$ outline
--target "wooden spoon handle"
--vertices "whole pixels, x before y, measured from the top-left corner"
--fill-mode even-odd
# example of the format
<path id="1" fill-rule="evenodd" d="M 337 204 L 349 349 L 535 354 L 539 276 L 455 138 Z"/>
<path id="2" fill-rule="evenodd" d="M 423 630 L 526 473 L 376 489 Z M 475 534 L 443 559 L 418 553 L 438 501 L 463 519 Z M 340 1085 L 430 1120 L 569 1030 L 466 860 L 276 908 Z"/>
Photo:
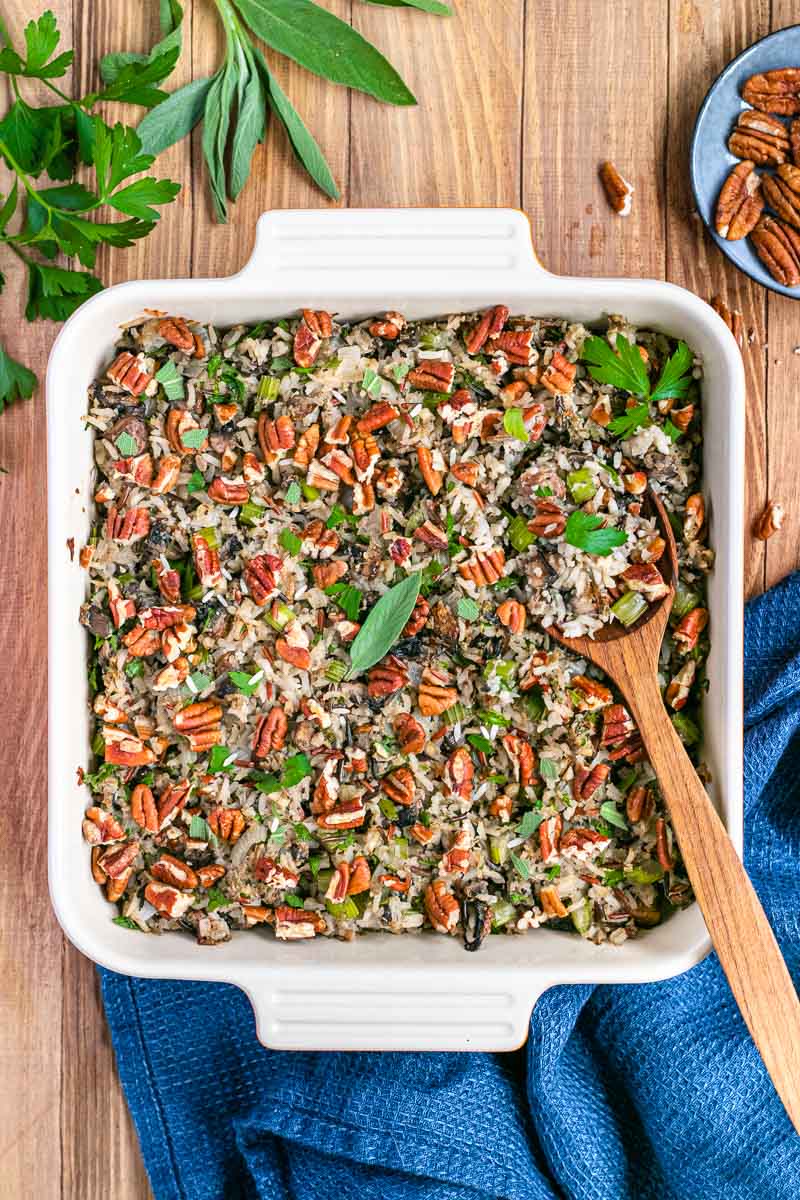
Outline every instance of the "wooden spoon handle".
<path id="1" fill-rule="evenodd" d="M 776 1089 L 796 1130 L 800 1133 L 800 1002 L 763 908 L 724 827 L 669 718 L 655 680 L 646 681 L 640 675 L 627 698 L 658 780 L 677 836 L 685 866 L 716 951 L 738 1005 Z"/>

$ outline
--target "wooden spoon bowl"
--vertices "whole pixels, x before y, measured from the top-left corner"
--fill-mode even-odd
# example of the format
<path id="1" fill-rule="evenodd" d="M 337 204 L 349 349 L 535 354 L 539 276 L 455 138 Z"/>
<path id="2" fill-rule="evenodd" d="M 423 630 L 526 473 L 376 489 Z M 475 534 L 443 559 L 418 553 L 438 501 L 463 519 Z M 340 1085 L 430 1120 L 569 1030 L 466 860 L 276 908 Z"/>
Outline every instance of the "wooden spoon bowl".
<path id="1" fill-rule="evenodd" d="M 595 664 L 616 683 L 636 724 L 668 810 L 686 870 L 720 962 L 743 1017 L 795 1129 L 800 1133 L 800 1002 L 763 908 L 721 821 L 684 748 L 663 703 L 658 678 L 659 655 L 677 584 L 677 550 L 669 519 L 659 498 L 650 491 L 647 498 L 656 515 L 667 548 L 658 565 L 670 592 L 649 606 L 637 622 L 627 628 L 616 622 L 602 626 L 595 637 L 568 638 L 553 626 L 546 631 L 563 646 Z"/>

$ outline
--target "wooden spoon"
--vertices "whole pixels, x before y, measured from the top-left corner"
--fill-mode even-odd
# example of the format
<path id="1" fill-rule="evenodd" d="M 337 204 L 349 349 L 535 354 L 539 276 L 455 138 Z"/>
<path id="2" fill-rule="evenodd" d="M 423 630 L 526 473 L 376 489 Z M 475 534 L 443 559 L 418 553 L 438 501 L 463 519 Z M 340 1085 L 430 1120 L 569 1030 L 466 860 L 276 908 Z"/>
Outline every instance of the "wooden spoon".
<path id="1" fill-rule="evenodd" d="M 679 843 L 683 861 L 720 962 L 743 1017 L 795 1129 L 800 1133 L 800 1002 L 762 906 L 721 821 L 682 744 L 663 703 L 657 675 L 660 650 L 672 603 L 677 572 L 677 552 L 669 519 L 658 496 L 648 492 L 649 503 L 655 511 L 667 548 L 658 566 L 671 591 L 663 599 L 650 605 L 639 621 L 627 629 L 615 621 L 602 627 L 594 637 L 565 638 L 554 626 L 547 630 L 560 644 L 599 667 L 616 683 L 637 725 L 650 762 L 656 774 Z"/>

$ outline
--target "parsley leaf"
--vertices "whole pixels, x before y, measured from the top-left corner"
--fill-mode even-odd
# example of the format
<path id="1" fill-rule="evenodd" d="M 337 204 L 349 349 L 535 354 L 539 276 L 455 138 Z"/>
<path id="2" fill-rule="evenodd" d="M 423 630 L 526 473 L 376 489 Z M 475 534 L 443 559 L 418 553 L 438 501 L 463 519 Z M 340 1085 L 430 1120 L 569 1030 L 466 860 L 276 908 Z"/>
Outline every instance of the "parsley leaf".
<path id="1" fill-rule="evenodd" d="M 30 370 L 15 360 L 0 345 L 0 414 L 4 411 L 6 406 L 20 400 L 30 398 L 36 386 L 36 377 Z"/>
<path id="2" fill-rule="evenodd" d="M 516 829 L 517 834 L 524 838 L 528 838 L 536 832 L 544 819 L 544 815 L 537 811 L 529 810 L 524 813 L 521 821 Z"/>
<path id="3" fill-rule="evenodd" d="M 64 321 L 90 296 L 102 290 L 103 284 L 92 274 L 39 263 L 28 259 L 28 299 L 25 311 L 26 319 L 32 322 L 39 317 L 56 321 Z"/>
<path id="4" fill-rule="evenodd" d="M 576 510 L 568 517 L 564 532 L 564 538 L 567 543 L 590 554 L 602 557 L 608 556 L 614 548 L 623 545 L 627 542 L 627 534 L 623 531 L 613 528 L 602 528 L 603 522 L 599 516 Z"/>
<path id="5" fill-rule="evenodd" d="M 462 597 L 458 600 L 457 609 L 457 615 L 463 619 L 468 621 L 472 621 L 478 618 L 480 611 L 478 604 L 471 597 Z"/>
<path id="6" fill-rule="evenodd" d="M 679 398 L 684 396 L 692 382 L 693 355 L 686 343 L 681 341 L 674 352 L 665 364 L 650 398 L 654 401 L 670 398 Z"/>
<path id="7" fill-rule="evenodd" d="M 251 696 L 257 691 L 264 674 L 263 669 L 251 674 L 246 672 L 232 671 L 229 672 L 229 678 L 233 682 L 240 692 L 246 696 Z"/>
<path id="8" fill-rule="evenodd" d="M 287 528 L 281 531 L 278 537 L 278 541 L 281 547 L 294 557 L 300 552 L 304 540 L 301 538 L 290 529 Z"/>
<path id="9" fill-rule="evenodd" d="M 357 622 L 363 597 L 363 593 L 355 586 L 339 581 L 324 588 L 325 594 L 331 596 L 350 621 Z"/>
<path id="10" fill-rule="evenodd" d="M 524 419 L 522 409 L 518 408 L 511 408 L 506 410 L 503 420 L 504 429 L 511 437 L 524 443 L 529 442 L 529 436 L 525 427 Z"/>
<path id="11" fill-rule="evenodd" d="M 626 437 L 649 423 L 649 403 L 644 403 L 630 407 L 622 414 L 611 421 L 608 426 L 609 432 L 618 437 Z"/>
<path id="12" fill-rule="evenodd" d="M 529 879 L 530 875 L 530 868 L 526 862 L 512 852 L 510 855 L 511 860 L 518 874 L 525 880 Z"/>
<path id="13" fill-rule="evenodd" d="M 591 377 L 599 382 L 608 384 L 636 396 L 645 397 L 649 395 L 649 381 L 647 368 L 636 346 L 619 332 L 616 338 L 615 348 L 611 347 L 606 339 L 594 336 L 587 339 L 583 344 L 582 359 L 587 363 Z"/>

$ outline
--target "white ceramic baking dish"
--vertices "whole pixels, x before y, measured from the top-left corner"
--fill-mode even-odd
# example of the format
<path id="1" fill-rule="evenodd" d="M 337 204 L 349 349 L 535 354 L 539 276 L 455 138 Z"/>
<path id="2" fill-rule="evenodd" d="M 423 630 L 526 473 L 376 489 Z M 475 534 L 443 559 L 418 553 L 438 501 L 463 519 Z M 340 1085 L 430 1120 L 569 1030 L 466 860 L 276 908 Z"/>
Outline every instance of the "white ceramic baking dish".
<path id="1" fill-rule="evenodd" d="M 242 987 L 254 1004 L 260 1041 L 274 1048 L 330 1049 L 509 1050 L 525 1041 L 533 1004 L 550 985 L 568 983 L 638 983 L 668 977 L 688 969 L 707 953 L 710 941 L 696 905 L 620 949 L 590 946 L 579 938 L 545 929 L 525 936 L 488 938 L 479 954 L 466 954 L 456 938 L 375 934 L 347 943 L 326 939 L 285 945 L 260 932 L 240 933 L 220 948 L 199 947 L 189 935 L 138 936 L 111 923 L 112 910 L 91 878 L 80 823 L 88 795 L 76 780 L 76 768 L 90 758 L 85 633 L 77 622 L 87 583 L 76 553 L 88 534 L 91 507 L 92 439 L 82 424 L 87 386 L 108 360 L 119 325 L 150 306 L 222 326 L 284 315 L 307 305 L 355 318 L 394 308 L 415 319 L 506 303 L 513 312 L 566 316 L 589 322 L 614 312 L 686 339 L 704 358 L 705 482 L 717 563 L 710 582 L 712 649 L 708 665 L 710 690 L 706 706 L 705 755 L 713 776 L 715 797 L 739 852 L 742 838 L 742 600 L 744 381 L 740 354 L 726 326 L 707 304 L 677 286 L 650 280 L 556 277 L 544 270 L 533 255 L 527 218 L 514 210 L 278 211 L 261 216 L 253 256 L 242 272 L 230 278 L 131 282 L 110 288 L 91 299 L 67 322 L 54 347 L 47 374 L 49 501 L 49 873 L 53 906 L 68 937 L 84 954 L 115 971 L 138 976 L 225 981 Z"/>

